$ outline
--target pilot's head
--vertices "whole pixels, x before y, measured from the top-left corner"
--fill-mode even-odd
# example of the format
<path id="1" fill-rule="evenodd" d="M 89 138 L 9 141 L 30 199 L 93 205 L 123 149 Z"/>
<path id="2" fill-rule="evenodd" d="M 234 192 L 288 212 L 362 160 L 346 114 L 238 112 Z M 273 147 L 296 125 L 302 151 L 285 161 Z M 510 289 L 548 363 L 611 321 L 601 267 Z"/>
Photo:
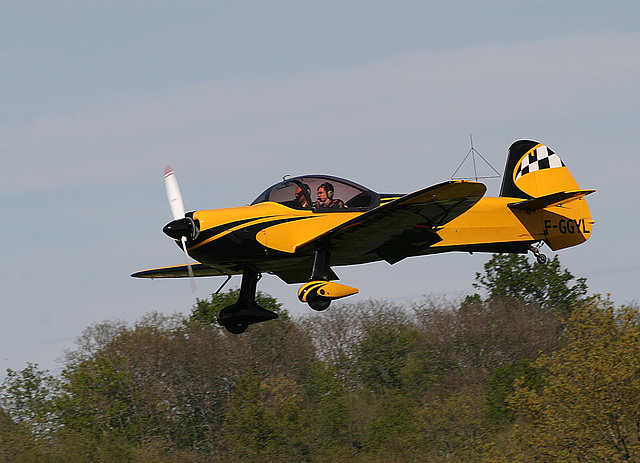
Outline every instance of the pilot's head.
<path id="1" fill-rule="evenodd" d="M 334 188 L 332 184 L 328 182 L 325 182 L 319 186 L 317 192 L 319 202 L 320 201 L 325 201 L 330 200 L 333 198 L 334 194 Z"/>
<path id="2" fill-rule="evenodd" d="M 308 194 L 310 194 L 311 189 L 308 185 L 303 183 L 301 187 L 299 184 L 296 188 L 295 193 L 295 199 L 302 203 L 306 202 L 306 199 L 304 191 Z"/>

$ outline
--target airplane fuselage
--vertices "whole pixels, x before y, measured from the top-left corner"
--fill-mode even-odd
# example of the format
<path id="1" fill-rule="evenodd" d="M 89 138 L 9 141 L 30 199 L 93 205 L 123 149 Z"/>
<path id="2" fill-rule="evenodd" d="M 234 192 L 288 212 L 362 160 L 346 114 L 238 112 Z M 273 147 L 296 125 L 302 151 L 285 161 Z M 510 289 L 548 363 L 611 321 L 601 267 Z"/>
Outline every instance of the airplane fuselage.
<path id="1" fill-rule="evenodd" d="M 309 210 L 298 210 L 273 202 L 263 202 L 255 205 L 223 209 L 203 210 L 192 213 L 192 218 L 198 223 L 200 231 L 197 239 L 188 243 L 189 254 L 200 262 L 215 267 L 235 268 L 245 262 L 250 262 L 261 272 L 276 271 L 287 265 L 287 260 L 312 258 L 312 253 L 300 255 L 296 252 L 306 244 L 312 242 L 316 237 L 356 218 L 367 211 L 348 211 L 316 212 Z M 442 239 L 422 249 L 415 255 L 422 255 L 453 251 L 472 252 L 526 252 L 531 243 L 544 241 L 554 250 L 576 245 L 588 240 L 593 224 L 586 201 L 582 198 L 541 210 L 531 211 L 510 209 L 508 205 L 521 199 L 502 197 L 486 197 L 481 199 L 465 213 L 440 227 L 432 229 L 424 225 L 429 232 L 434 232 Z M 370 251 L 358 255 L 337 252 L 332 255 L 332 265 L 339 266 L 377 261 L 384 258 Z M 421 225 L 416 225 L 416 232 L 420 231 Z"/>

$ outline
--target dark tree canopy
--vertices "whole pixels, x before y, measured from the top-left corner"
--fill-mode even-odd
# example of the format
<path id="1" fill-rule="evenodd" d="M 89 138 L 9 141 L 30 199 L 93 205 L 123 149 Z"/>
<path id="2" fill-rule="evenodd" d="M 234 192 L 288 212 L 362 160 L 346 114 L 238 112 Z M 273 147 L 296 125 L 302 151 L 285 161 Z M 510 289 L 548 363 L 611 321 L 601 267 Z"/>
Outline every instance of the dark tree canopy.
<path id="1" fill-rule="evenodd" d="M 510 254 L 494 254 L 490 260 L 484 265 L 484 274 L 476 273 L 476 281 L 474 287 L 487 290 L 489 298 L 495 299 L 506 298 L 518 299 L 530 303 L 536 303 L 559 314 L 568 315 L 572 307 L 586 295 L 587 291 L 586 278 L 575 278 L 567 269 L 563 269 L 557 256 L 543 264 L 537 263 L 531 264 L 526 255 Z"/>

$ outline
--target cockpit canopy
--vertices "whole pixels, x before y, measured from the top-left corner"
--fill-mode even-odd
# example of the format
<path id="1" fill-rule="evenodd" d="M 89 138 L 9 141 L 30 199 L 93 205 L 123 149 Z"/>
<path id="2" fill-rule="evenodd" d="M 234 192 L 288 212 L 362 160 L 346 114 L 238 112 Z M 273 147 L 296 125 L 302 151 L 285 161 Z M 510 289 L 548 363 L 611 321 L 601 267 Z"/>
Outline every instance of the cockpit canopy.
<path id="1" fill-rule="evenodd" d="M 268 201 L 278 203 L 296 209 L 309 209 L 327 211 L 360 211 L 372 209 L 380 204 L 380 195 L 362 186 L 348 180 L 326 175 L 309 175 L 289 178 L 267 189 L 253 201 L 252 205 Z M 334 206 L 328 208 L 319 206 L 317 192 L 321 186 L 329 193 L 330 199 L 334 199 Z"/>

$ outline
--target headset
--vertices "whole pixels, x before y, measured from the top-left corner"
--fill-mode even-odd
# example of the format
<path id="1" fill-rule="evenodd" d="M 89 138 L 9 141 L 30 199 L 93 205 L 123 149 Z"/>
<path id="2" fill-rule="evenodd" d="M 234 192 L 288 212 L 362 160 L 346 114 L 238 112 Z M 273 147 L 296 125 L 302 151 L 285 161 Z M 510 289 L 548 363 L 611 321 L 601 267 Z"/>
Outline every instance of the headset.
<path id="1" fill-rule="evenodd" d="M 325 191 L 329 200 L 333 199 L 334 193 L 334 188 L 332 184 L 328 182 L 326 182 L 322 184 L 317 188 L 324 188 Z"/>

